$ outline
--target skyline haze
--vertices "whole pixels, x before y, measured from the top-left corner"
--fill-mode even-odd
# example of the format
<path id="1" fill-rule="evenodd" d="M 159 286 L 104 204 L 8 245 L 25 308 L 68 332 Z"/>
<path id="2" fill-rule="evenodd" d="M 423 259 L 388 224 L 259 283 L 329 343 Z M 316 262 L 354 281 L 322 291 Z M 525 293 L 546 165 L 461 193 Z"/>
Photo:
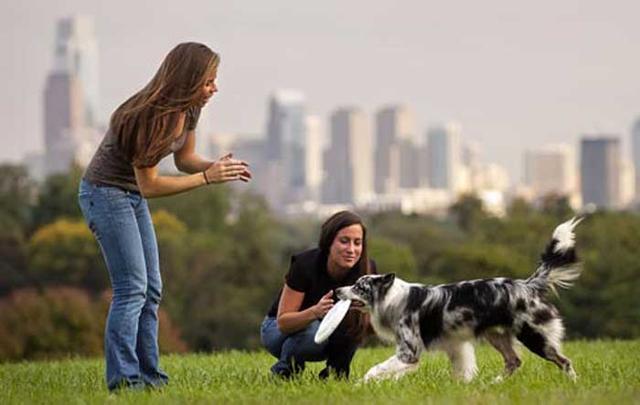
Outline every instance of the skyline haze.
<path id="1" fill-rule="evenodd" d="M 0 4 L 2 74 L 0 78 L 5 97 L 0 98 L 0 115 L 5 123 L 0 161 L 20 161 L 27 152 L 43 149 L 43 92 L 47 74 L 54 66 L 55 27 L 58 19 L 79 13 L 93 17 L 99 55 L 101 120 L 105 122 L 114 107 L 147 83 L 168 51 L 179 42 L 190 40 L 204 42 L 222 55 L 217 96 L 203 114 L 200 132 L 266 133 L 269 96 L 279 88 L 296 88 L 305 95 L 308 114 L 319 116 L 326 124 L 332 111 L 345 105 L 361 107 L 372 124 L 376 111 L 390 104 L 405 104 L 415 112 L 417 136 L 424 139 L 428 127 L 452 120 L 462 126 L 462 139 L 480 143 L 482 160 L 502 163 L 512 174 L 521 173 L 524 150 L 550 143 L 566 142 L 577 148 L 581 135 L 597 132 L 616 133 L 622 140 L 624 158 L 629 158 L 629 129 L 640 115 L 640 56 L 636 45 L 640 43 L 639 4 L 628 0 L 605 4 L 594 1 L 539 2 L 520 6 L 504 0 L 476 4 L 403 1 L 391 3 L 357 1 L 345 3 L 334 1 L 304 4 L 287 0 L 218 5 L 205 1 L 108 2 L 63 0 L 55 3 L 30 1 Z"/>

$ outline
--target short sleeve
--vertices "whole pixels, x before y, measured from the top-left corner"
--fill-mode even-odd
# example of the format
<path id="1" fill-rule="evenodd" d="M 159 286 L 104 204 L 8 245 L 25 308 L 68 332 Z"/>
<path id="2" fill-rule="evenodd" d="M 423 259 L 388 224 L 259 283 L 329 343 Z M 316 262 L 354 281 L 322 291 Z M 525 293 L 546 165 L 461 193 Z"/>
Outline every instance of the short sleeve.
<path id="1" fill-rule="evenodd" d="M 187 121 L 186 126 L 187 130 L 195 130 L 196 127 L 200 116 L 201 110 L 200 108 L 195 107 L 190 109 L 189 108 L 187 115 Z"/>
<path id="2" fill-rule="evenodd" d="M 287 286 L 296 291 L 301 292 L 308 292 L 310 288 L 310 281 L 309 277 L 307 273 L 299 261 L 297 261 L 295 256 L 292 256 L 290 265 L 289 270 L 285 277 L 285 281 Z"/>

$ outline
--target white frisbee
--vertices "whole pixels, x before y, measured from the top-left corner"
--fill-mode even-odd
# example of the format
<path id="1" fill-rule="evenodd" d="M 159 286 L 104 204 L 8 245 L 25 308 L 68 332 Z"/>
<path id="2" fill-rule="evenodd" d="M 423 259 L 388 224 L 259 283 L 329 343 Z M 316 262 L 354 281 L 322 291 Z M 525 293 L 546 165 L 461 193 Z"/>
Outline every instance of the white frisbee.
<path id="1" fill-rule="evenodd" d="M 333 333 L 347 313 L 351 304 L 351 299 L 345 299 L 337 302 L 327 313 L 321 322 L 315 335 L 314 340 L 317 345 L 323 342 Z"/>

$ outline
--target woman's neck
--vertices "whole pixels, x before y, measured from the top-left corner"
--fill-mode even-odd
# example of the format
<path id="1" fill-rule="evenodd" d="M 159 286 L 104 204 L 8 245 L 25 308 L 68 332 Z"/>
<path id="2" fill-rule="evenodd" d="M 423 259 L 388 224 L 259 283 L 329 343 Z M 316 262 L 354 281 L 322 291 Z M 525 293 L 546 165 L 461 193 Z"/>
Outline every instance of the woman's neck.
<path id="1" fill-rule="evenodd" d="M 340 280 L 345 277 L 350 270 L 349 268 L 344 268 L 338 265 L 334 262 L 329 259 L 327 261 L 327 271 L 330 277 L 336 280 Z"/>

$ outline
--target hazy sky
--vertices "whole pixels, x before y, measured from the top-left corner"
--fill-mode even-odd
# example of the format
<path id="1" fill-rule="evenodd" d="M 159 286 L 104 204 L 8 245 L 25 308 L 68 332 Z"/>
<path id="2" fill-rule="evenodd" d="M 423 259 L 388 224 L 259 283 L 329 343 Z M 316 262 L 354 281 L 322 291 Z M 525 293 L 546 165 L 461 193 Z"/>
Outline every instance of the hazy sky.
<path id="1" fill-rule="evenodd" d="M 575 145 L 581 134 L 597 131 L 621 135 L 626 143 L 631 125 L 640 115 L 640 1 L 581 0 L 539 0 L 533 3 L 509 0 L 461 1 L 372 1 L 326 0 L 184 1 L 0 0 L 0 115 L 3 125 L 0 161 L 21 159 L 25 152 L 42 148 L 42 95 L 47 72 L 52 66 L 56 19 L 73 14 L 87 14 L 94 18 L 100 56 L 100 83 L 103 120 L 121 102 L 148 81 L 167 52 L 178 42 L 194 40 L 206 43 L 222 55 L 218 94 L 203 117 L 209 131 L 263 133 L 265 128 L 267 97 L 276 88 L 297 88 L 306 94 L 309 112 L 326 119 L 334 108 L 346 105 L 360 106 L 369 114 L 390 103 L 406 103 L 416 112 L 418 133 L 422 136 L 429 125 L 452 120 L 462 124 L 463 138 L 480 144 L 483 160 L 501 163 L 514 173 L 519 173 L 522 150 L 550 143 L 567 142 Z"/>

